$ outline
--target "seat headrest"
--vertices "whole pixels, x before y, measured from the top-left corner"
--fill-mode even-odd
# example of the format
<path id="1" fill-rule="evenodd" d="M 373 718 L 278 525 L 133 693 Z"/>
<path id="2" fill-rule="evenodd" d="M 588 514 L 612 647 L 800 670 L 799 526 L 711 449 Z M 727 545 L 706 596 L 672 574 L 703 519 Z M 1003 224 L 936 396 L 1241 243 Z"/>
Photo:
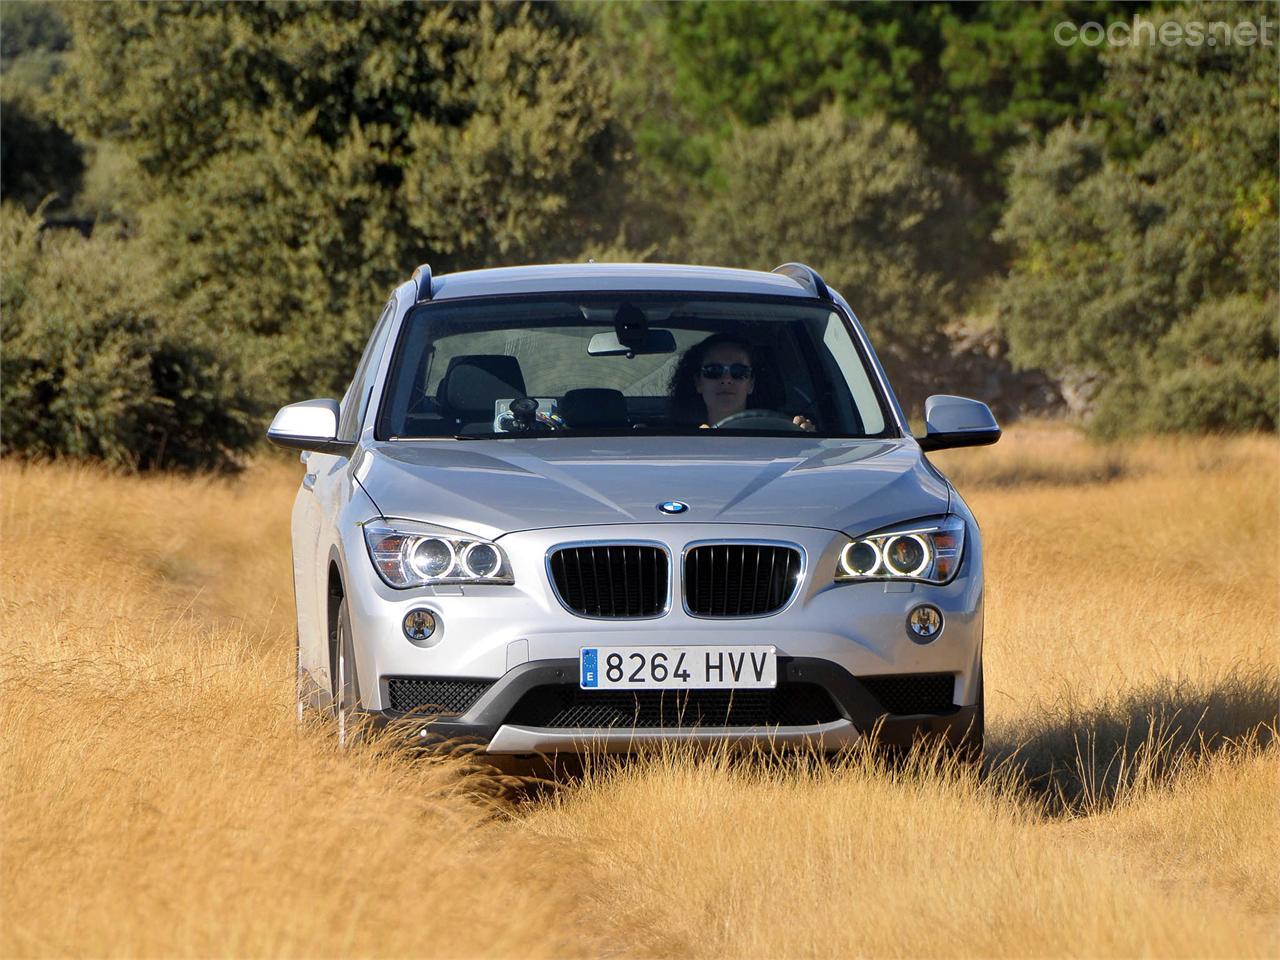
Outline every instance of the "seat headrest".
<path id="1" fill-rule="evenodd" d="M 624 396 L 619 390 L 603 388 L 580 388 L 566 391 L 558 406 L 558 412 L 567 426 L 573 428 L 626 427 L 628 423 L 628 412 Z"/>
<path id="2" fill-rule="evenodd" d="M 495 404 L 498 400 L 526 396 L 525 383 L 517 358 L 509 355 L 463 355 L 452 358 L 439 386 L 437 397 L 440 407 L 461 419 L 486 419 L 493 417 Z"/>

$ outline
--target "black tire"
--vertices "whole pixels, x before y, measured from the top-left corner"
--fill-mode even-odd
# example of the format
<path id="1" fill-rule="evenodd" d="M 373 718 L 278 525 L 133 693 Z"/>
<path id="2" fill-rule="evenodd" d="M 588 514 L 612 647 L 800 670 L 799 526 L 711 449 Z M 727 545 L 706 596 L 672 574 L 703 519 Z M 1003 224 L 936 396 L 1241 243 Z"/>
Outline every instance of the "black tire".
<path id="1" fill-rule="evenodd" d="M 354 735 L 353 722 L 361 708 L 360 688 L 354 651 L 351 626 L 347 603 L 344 597 L 338 608 L 331 650 L 330 688 L 331 700 L 331 714 L 337 723 L 339 747 L 345 747 Z"/>
<path id="2" fill-rule="evenodd" d="M 957 741 L 956 754 L 961 761 L 977 765 L 982 763 L 984 755 L 985 725 L 985 678 L 980 671 L 979 678 L 979 693 L 975 715 L 967 730 L 963 731 L 961 738 Z"/>

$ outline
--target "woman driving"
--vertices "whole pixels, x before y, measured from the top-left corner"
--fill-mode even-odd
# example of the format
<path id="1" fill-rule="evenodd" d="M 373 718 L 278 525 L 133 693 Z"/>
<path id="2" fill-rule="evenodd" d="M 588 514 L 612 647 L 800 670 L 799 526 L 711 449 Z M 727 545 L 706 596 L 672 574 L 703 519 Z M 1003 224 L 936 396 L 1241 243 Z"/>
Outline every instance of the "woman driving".
<path id="1" fill-rule="evenodd" d="M 676 421 L 700 424 L 704 428 L 734 425 L 731 418 L 747 419 L 739 416 L 748 410 L 748 399 L 755 389 L 755 349 L 746 341 L 728 334 L 713 334 L 687 350 L 676 366 L 669 389 L 672 400 L 672 416 Z M 788 421 L 801 430 L 813 432 L 816 426 L 806 417 L 798 415 Z M 779 412 L 761 410 L 759 419 L 788 420 Z"/>

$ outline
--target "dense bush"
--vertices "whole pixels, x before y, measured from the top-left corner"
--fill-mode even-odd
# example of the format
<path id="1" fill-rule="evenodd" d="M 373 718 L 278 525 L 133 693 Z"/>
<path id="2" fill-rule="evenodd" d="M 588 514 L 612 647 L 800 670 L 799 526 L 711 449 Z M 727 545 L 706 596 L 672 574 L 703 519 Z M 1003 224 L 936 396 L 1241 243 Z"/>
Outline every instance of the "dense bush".
<path id="1" fill-rule="evenodd" d="M 931 164 L 959 175 L 982 206 L 971 222 L 970 244 L 987 245 L 1003 199 L 1009 149 L 1041 137 L 1056 125 L 1094 106 L 1104 76 L 1098 48 L 1082 44 L 1066 47 L 1054 41 L 1053 26 L 1067 16 L 1080 21 L 1120 16 L 1146 3 L 1073 0 L 1068 10 L 1058 3 L 800 3 L 765 0 L 652 1 L 593 5 L 629 131 L 633 131 L 645 166 L 679 176 L 715 175 L 720 169 L 705 149 L 708 142 L 720 142 L 734 125 L 761 126 L 781 117 L 806 118 L 835 102 L 851 117 L 885 116 L 909 127 L 925 143 Z"/>
<path id="2" fill-rule="evenodd" d="M 82 147 L 52 117 L 46 94 L 61 65 L 63 53 L 71 37 L 53 4 L 9 2 L 0 4 L 0 196 L 9 201 L 22 203 L 29 211 L 48 198 L 52 205 L 64 207 L 79 190 L 83 169 Z"/>
<path id="3" fill-rule="evenodd" d="M 63 204 L 79 190 L 83 169 L 80 149 L 71 136 L 38 108 L 30 96 L 10 94 L 7 88 L 0 100 L 0 197 L 33 208 L 47 198 Z"/>
<path id="4" fill-rule="evenodd" d="M 871 332 L 900 392 L 910 396 L 937 386 L 934 364 L 948 353 L 945 323 L 954 316 L 960 292 L 972 266 L 964 240 L 970 204 L 956 177 L 931 167 L 919 139 L 908 129 L 880 118 L 850 120 L 836 107 L 800 121 L 784 117 L 766 126 L 739 130 L 726 148 L 731 158 L 723 187 L 714 193 L 694 229 L 690 245 L 710 262 L 769 270 L 782 259 L 807 262 L 843 293 Z"/>
<path id="5" fill-rule="evenodd" d="M 0 3 L 0 188 L 7 202 L 54 210 L 63 223 L 98 224 L 93 240 L 50 234 L 5 208 L 3 449 L 154 465 L 228 464 L 262 429 L 250 413 L 299 397 L 339 393 L 390 286 L 424 260 L 440 271 L 524 262 L 647 257 L 770 268 L 783 258 L 809 261 L 846 295 L 869 327 L 905 401 L 950 388 L 1021 407 L 1004 354 L 1034 377 L 1043 369 L 1096 430 L 1275 428 L 1278 246 L 1274 45 L 1151 45 L 1112 50 L 1053 41 L 1057 20 L 1180 19 L 1258 21 L 1258 6 L 1211 3 L 1150 12 L 1146 3 L 920 5 L 744 3 L 527 4 L 31 3 Z"/>
<path id="6" fill-rule="evenodd" d="M 1107 436 L 1127 432 L 1213 431 L 1251 429 L 1277 429 L 1277 391 L 1280 386 L 1280 306 L 1274 297 L 1261 300 L 1246 294 L 1207 302 L 1160 339 L 1151 354 L 1138 356 L 1134 368 L 1119 372 L 1103 393 L 1095 421 L 1096 431 Z"/>
<path id="7" fill-rule="evenodd" d="M 1002 234 L 1017 249 L 1017 260 L 999 295 L 1003 326 L 1016 362 L 1048 368 L 1077 389 L 1080 409 L 1094 412 L 1096 430 L 1112 433 L 1129 429 L 1249 428 L 1275 425 L 1276 279 L 1280 272 L 1275 141 L 1278 124 L 1274 48 L 1265 45 L 1139 45 L 1114 52 L 1108 65 L 1107 95 L 1125 106 L 1126 121 L 1113 130 L 1068 123 L 1053 133 L 1043 147 L 1027 149 L 1017 160 Z M 1254 8 L 1184 7 L 1165 15 L 1178 20 L 1243 17 Z"/>
<path id="8" fill-rule="evenodd" d="M 0 287 L 3 351 L 0 361 L 0 442 L 5 452 L 22 451 L 25 455 L 86 457 L 131 467 L 225 468 L 261 437 L 263 411 L 255 386 L 232 344 L 208 331 L 199 319 L 173 303 L 150 261 L 131 243 L 99 231 L 91 240 L 66 231 L 40 233 L 41 217 L 5 205 L 0 218 L 0 257 L 5 265 Z"/>
<path id="9" fill-rule="evenodd" d="M 64 118 L 81 134 L 119 142 L 138 163 L 157 201 L 141 212 L 141 230 L 172 277 L 181 278 L 201 313 L 262 341 L 275 366 L 271 378 L 294 397 L 339 393 L 392 284 L 423 261 L 437 270 L 574 257 L 602 235 L 611 240 L 617 232 L 599 193 L 613 153 L 607 103 L 575 22 L 554 6 L 406 4 L 119 4 L 71 7 L 73 45 L 63 86 Z"/>

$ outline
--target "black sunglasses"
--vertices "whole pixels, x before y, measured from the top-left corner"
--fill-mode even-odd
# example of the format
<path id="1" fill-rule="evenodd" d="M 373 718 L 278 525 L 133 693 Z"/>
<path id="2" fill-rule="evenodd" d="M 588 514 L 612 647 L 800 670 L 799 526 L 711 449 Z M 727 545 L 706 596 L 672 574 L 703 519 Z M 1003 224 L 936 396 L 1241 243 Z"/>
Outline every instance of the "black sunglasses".
<path id="1" fill-rule="evenodd" d="M 720 363 L 708 363 L 701 366 L 701 373 L 704 378 L 711 379 L 722 379 L 727 373 L 735 380 L 742 380 L 750 378 L 753 372 L 751 365 L 739 363 L 726 364 Z"/>

